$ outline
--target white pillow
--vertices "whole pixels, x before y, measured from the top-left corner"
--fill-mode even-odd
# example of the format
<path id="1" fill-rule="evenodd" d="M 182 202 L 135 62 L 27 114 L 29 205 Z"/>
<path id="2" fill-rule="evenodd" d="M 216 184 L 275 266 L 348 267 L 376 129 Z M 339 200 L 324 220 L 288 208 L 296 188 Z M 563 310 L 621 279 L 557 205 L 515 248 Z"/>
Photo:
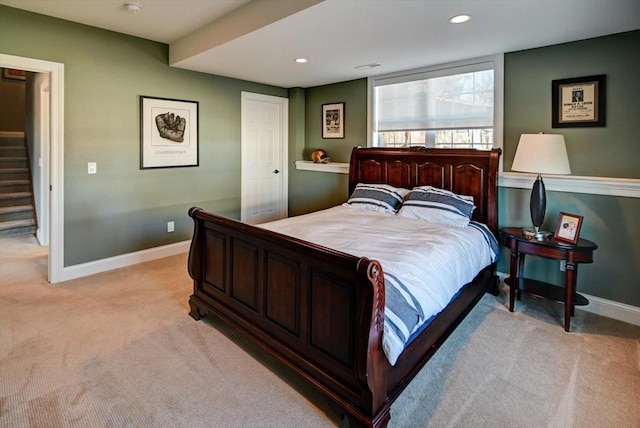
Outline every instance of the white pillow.
<path id="1" fill-rule="evenodd" d="M 429 186 L 423 186 L 421 187 L 416 187 L 405 196 L 403 203 L 398 213 L 400 216 L 439 223 L 439 224 L 466 227 L 471 219 L 474 208 L 473 196 L 459 195 L 449 191 Z"/>
<path id="2" fill-rule="evenodd" d="M 358 183 L 355 188 L 349 199 L 345 204 L 352 207 L 363 210 L 375 211 L 395 214 L 400 207 L 404 197 L 409 191 L 408 189 L 400 188 L 385 184 L 372 184 Z"/>

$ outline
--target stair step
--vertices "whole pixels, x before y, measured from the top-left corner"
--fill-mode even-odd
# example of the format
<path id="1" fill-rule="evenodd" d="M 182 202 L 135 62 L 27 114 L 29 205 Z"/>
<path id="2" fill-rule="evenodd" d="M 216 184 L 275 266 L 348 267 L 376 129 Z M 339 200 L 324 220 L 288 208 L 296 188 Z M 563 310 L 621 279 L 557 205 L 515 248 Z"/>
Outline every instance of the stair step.
<path id="1" fill-rule="evenodd" d="M 3 199 L 15 199 L 20 198 L 27 197 L 31 195 L 30 192 L 15 192 L 11 193 L 8 193 L 0 194 L 0 200 Z"/>
<path id="2" fill-rule="evenodd" d="M 0 193 L 0 207 L 5 207 L 21 205 L 26 205 L 31 204 L 31 199 L 32 197 L 30 192 L 15 192 L 11 193 Z"/>
<path id="3" fill-rule="evenodd" d="M 23 147 L 25 145 L 24 138 L 25 137 L 9 137 L 3 136 L 1 137 L 0 138 L 0 147 L 13 146 Z"/>
<path id="4" fill-rule="evenodd" d="M 28 220 L 19 220 L 0 222 L 0 237 L 14 236 L 27 234 L 31 234 L 35 233 L 35 223 L 32 218 Z"/>
<path id="5" fill-rule="evenodd" d="M 30 205 L 17 205 L 19 206 L 0 207 L 0 222 L 5 222 L 9 221 L 18 220 L 34 219 L 34 208 Z"/>
<path id="6" fill-rule="evenodd" d="M 0 222 L 0 230 L 5 230 L 13 228 L 29 226 L 35 226 L 35 223 L 33 219 L 25 219 L 21 220 L 17 220 Z"/>
<path id="7" fill-rule="evenodd" d="M 30 184 L 30 180 L 26 179 L 17 179 L 15 180 L 0 180 L 0 187 L 7 187 L 19 185 L 28 185 Z M 0 170 L 0 173 L 2 173 L 2 170 Z"/>
<path id="8" fill-rule="evenodd" d="M 23 156 L 18 157 L 0 157 L 0 168 L 23 168 L 27 167 L 27 158 Z"/>
<path id="9" fill-rule="evenodd" d="M 2 168 L 0 171 L 0 181 L 11 180 L 29 180 L 29 168 Z"/>
<path id="10" fill-rule="evenodd" d="M 2 180 L 0 183 L 0 193 L 28 192 L 31 190 L 30 185 L 30 180 Z"/>
<path id="11" fill-rule="evenodd" d="M 34 208 L 30 205 L 14 205 L 16 206 L 0 207 L 0 215 L 5 214 L 27 211 L 32 212 Z"/>
<path id="12" fill-rule="evenodd" d="M 26 155 L 26 147 L 22 146 L 0 146 L 0 158 L 11 157 L 25 157 Z"/>

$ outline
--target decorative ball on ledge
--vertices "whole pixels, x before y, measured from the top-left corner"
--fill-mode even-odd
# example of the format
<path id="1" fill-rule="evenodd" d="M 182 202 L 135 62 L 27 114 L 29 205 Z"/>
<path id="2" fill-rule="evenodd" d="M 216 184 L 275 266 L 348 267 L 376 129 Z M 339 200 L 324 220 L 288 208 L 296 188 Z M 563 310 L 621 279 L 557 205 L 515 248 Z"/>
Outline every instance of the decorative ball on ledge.
<path id="1" fill-rule="evenodd" d="M 322 149 L 317 149 L 319 150 L 315 150 L 311 155 L 311 158 L 314 163 L 321 163 L 325 164 L 330 162 L 330 158 L 328 157 L 326 152 Z"/>

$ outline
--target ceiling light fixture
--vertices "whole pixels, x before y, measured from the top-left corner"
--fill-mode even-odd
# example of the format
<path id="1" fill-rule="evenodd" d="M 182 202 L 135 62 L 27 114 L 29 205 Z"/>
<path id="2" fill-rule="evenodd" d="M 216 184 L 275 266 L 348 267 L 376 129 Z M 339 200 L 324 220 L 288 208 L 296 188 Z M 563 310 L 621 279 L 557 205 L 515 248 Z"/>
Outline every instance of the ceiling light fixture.
<path id="1" fill-rule="evenodd" d="M 296 58 L 295 61 L 297 63 L 306 63 L 309 61 L 305 58 Z"/>
<path id="2" fill-rule="evenodd" d="M 471 16 L 462 14 L 463 15 L 458 15 L 454 16 L 448 20 L 449 23 L 454 24 L 459 24 L 464 23 L 470 20 L 471 18 Z"/>
<path id="3" fill-rule="evenodd" d="M 140 4 L 132 2 L 126 2 L 122 5 L 124 5 L 128 11 L 134 13 L 138 13 L 140 10 L 141 12 L 142 7 Z"/>

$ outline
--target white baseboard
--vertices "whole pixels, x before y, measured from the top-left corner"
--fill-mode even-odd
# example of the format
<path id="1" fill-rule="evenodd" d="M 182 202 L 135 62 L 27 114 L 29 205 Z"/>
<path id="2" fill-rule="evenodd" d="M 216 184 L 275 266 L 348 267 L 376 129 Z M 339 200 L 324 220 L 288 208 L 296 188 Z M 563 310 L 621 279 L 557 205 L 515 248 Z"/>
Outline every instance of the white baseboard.
<path id="1" fill-rule="evenodd" d="M 191 240 L 180 242 L 144 250 L 112 257 L 95 261 L 84 263 L 63 268 L 62 273 L 62 281 L 66 281 L 132 265 L 184 253 L 189 251 Z"/>
<path id="2" fill-rule="evenodd" d="M 580 293 L 589 300 L 589 304 L 585 306 L 576 306 L 577 309 L 614 319 L 635 325 L 640 326 L 640 307 L 630 305 L 601 298 L 596 296 L 589 295 L 584 293 Z"/>
<path id="3" fill-rule="evenodd" d="M 576 306 L 576 309 L 632 324 L 635 325 L 640 326 L 640 307 L 638 307 L 590 295 L 583 293 L 579 293 L 589 300 L 589 304 L 585 306 Z M 501 271 L 496 274 L 503 280 L 509 276 Z"/>

